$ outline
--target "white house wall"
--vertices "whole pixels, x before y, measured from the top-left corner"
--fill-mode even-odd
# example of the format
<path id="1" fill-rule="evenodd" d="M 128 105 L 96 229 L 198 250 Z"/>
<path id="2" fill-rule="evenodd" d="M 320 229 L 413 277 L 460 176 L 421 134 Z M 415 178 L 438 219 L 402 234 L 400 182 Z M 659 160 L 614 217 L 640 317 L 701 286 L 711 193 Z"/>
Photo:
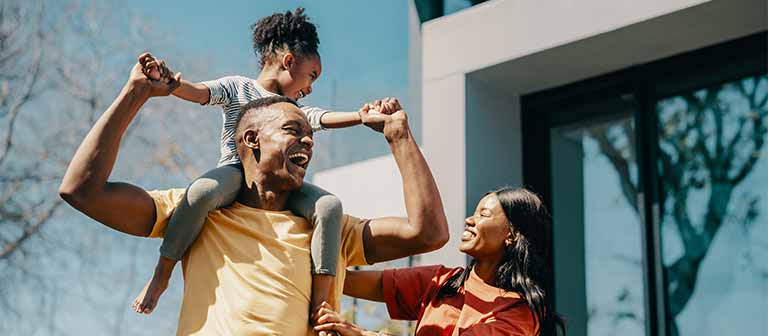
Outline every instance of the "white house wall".
<path id="1" fill-rule="evenodd" d="M 708 0 L 571 0 L 549 1 L 497 0 L 484 3 L 451 15 L 430 21 L 422 25 L 423 56 L 423 77 L 425 81 L 459 73 L 468 73 L 482 68 L 593 36 L 689 7 L 708 2 Z"/>
<path id="2" fill-rule="evenodd" d="M 402 187 L 402 180 L 393 157 L 388 155 L 359 162 L 316 173 L 312 179 L 313 183 L 335 194 L 342 202 L 345 213 L 362 218 L 373 218 L 389 216 L 406 216 Z"/>
<path id="3" fill-rule="evenodd" d="M 464 217 L 471 213 L 475 201 L 488 189 L 503 184 L 522 185 L 522 164 L 520 110 L 521 95 L 577 81 L 751 34 L 766 29 L 766 0 L 577 0 L 543 1 L 493 0 L 423 24 L 421 32 L 422 118 L 422 144 L 431 164 L 445 204 L 451 232 L 454 238 L 462 230 Z M 448 246 L 424 261 L 452 265 L 463 264 L 466 260 L 456 249 L 456 240 L 452 239 Z"/>

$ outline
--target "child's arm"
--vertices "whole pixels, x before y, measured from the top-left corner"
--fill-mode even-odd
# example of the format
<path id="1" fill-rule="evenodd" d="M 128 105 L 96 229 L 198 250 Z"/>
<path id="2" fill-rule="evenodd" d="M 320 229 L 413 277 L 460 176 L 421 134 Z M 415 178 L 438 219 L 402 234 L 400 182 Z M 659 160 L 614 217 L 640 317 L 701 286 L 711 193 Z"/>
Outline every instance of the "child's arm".
<path id="1" fill-rule="evenodd" d="M 354 126 L 362 123 L 359 112 L 327 112 L 322 115 L 320 122 L 323 127 L 328 129 L 335 128 L 344 128 Z"/>
<path id="2" fill-rule="evenodd" d="M 365 122 L 361 117 L 360 112 L 327 112 L 322 114 L 320 121 L 322 127 L 327 129 L 336 128 L 344 128 L 358 125 Z M 370 103 L 372 105 L 374 110 L 380 110 L 379 113 L 388 114 L 394 113 L 397 109 L 389 100 L 377 100 Z"/>
<path id="3" fill-rule="evenodd" d="M 210 92 L 207 86 L 201 83 L 195 83 L 187 81 L 182 78 L 180 85 L 177 89 L 172 92 L 173 95 L 182 99 L 204 105 L 208 104 L 210 97 Z"/>
<path id="4" fill-rule="evenodd" d="M 207 104 L 210 99 L 210 91 L 203 83 L 193 83 L 182 79 L 179 87 L 172 92 L 173 95 L 185 100 L 201 104 Z M 149 53 L 144 53 L 139 57 L 139 61 L 142 66 L 142 71 L 150 80 L 159 80 L 163 74 L 170 71 L 165 62 L 157 59 Z"/>

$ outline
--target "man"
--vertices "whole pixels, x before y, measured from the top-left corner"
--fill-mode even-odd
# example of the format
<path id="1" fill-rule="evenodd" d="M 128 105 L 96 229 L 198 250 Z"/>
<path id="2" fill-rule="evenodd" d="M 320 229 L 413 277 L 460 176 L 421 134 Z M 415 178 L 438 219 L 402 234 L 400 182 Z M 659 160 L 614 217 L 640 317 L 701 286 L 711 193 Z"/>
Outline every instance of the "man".
<path id="1" fill-rule="evenodd" d="M 305 117 L 290 99 L 275 97 L 253 102 L 243 112 L 236 131 L 237 149 L 243 165 L 245 184 L 233 206 L 209 213 L 203 231 L 182 261 L 185 285 L 178 334 L 297 335 L 311 333 L 308 325 L 310 278 L 309 240 L 311 228 L 304 219 L 286 212 L 285 203 L 289 193 L 301 185 L 312 151 L 312 132 Z M 74 155 L 60 187 L 60 196 L 78 210 L 115 230 L 142 237 L 161 237 L 170 214 L 182 195 L 180 189 L 148 192 L 135 185 L 107 181 L 116 160 L 121 138 L 141 107 L 150 97 L 168 95 L 178 83 L 179 77 L 166 81 L 148 81 L 136 63 L 121 93 L 94 125 Z M 408 218 L 390 217 L 363 221 L 346 215 L 343 222 L 341 254 L 331 306 L 339 308 L 346 267 L 385 261 L 434 250 L 444 245 L 448 238 L 447 224 L 438 190 L 428 167 L 410 132 L 405 112 L 401 111 L 386 115 L 370 112 L 367 107 L 359 111 L 367 126 L 384 133 L 402 175 Z M 308 160 L 290 160 L 299 154 Z"/>

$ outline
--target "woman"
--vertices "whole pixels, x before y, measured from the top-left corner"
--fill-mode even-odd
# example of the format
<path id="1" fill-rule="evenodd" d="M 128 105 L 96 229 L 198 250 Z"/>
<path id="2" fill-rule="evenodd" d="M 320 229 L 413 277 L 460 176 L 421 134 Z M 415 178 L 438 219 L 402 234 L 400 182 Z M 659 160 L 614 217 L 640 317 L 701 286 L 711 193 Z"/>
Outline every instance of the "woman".
<path id="1" fill-rule="evenodd" d="M 503 188 L 487 194 L 480 200 L 473 215 L 466 219 L 459 249 L 474 259 L 467 268 L 447 268 L 440 265 L 378 271 L 347 272 L 344 293 L 351 296 L 386 303 L 391 319 L 418 320 L 415 336 L 436 335 L 530 335 L 551 334 L 557 325 L 564 331 L 563 320 L 553 312 L 543 286 L 546 276 L 551 222 L 549 214 L 538 196 L 525 189 Z M 316 316 L 316 330 L 335 331 L 341 335 L 376 335 L 341 319 L 340 315 L 325 305 Z"/>

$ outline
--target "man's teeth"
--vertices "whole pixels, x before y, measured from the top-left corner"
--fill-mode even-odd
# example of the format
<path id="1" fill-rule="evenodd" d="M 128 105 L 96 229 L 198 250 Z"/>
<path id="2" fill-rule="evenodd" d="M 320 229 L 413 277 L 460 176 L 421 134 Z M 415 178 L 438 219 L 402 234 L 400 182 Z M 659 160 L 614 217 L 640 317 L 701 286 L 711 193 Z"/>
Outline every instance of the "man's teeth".
<path id="1" fill-rule="evenodd" d="M 468 240 L 473 238 L 474 236 L 475 235 L 471 232 L 466 230 L 462 232 L 461 237 L 462 240 Z"/>
<path id="2" fill-rule="evenodd" d="M 290 159 L 295 163 L 299 165 L 304 165 L 309 159 L 308 155 L 307 155 L 303 153 L 294 153 L 289 156 L 289 160 Z M 295 161 L 293 160 L 296 159 Z"/>

